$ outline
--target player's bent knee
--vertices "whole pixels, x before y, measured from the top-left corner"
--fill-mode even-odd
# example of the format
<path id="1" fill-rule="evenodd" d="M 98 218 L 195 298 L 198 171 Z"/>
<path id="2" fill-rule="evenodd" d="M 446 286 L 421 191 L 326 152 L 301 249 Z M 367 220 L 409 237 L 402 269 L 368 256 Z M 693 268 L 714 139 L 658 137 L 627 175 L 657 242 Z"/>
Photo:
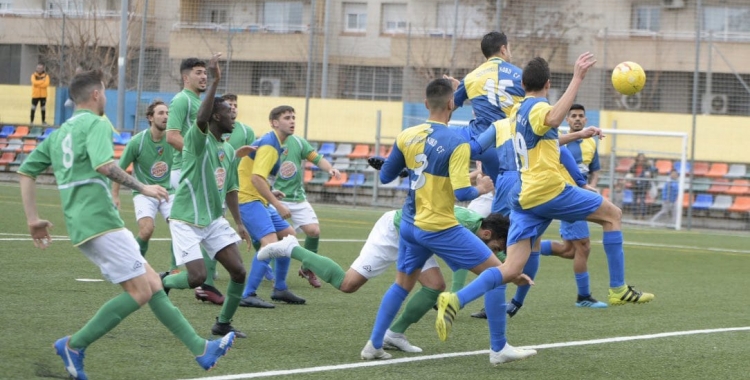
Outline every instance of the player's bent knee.
<path id="1" fill-rule="evenodd" d="M 247 273 L 244 267 L 240 266 L 240 268 L 232 271 L 230 273 L 230 277 L 233 282 L 238 283 L 244 283 L 247 276 Z"/>

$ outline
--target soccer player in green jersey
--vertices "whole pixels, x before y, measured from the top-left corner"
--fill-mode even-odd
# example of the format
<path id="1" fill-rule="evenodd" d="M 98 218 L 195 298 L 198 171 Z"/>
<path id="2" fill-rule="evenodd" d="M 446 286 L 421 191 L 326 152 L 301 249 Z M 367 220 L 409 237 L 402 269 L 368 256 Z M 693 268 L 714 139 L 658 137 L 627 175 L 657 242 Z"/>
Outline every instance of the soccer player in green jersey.
<path id="1" fill-rule="evenodd" d="M 122 170 L 114 163 L 111 124 L 102 117 L 106 103 L 102 71 L 96 70 L 76 74 L 70 86 L 70 93 L 76 104 L 76 110 L 72 117 L 40 144 L 19 168 L 21 195 L 29 229 L 36 247 L 45 249 L 51 241 L 49 230 L 52 226 L 51 222 L 39 218 L 35 193 L 35 178 L 52 165 L 60 194 L 66 225 L 72 243 L 99 268 L 106 279 L 121 286 L 124 292 L 105 303 L 80 331 L 55 341 L 54 347 L 63 360 L 67 372 L 75 379 L 88 379 L 83 369 L 84 349 L 116 327 L 121 321 L 147 303 L 159 321 L 187 346 L 203 369 L 211 369 L 233 344 L 235 334 L 229 331 L 221 340 L 207 341 L 199 337 L 181 313 L 170 301 L 163 290 L 158 275 L 141 255 L 133 234 L 125 227 L 111 199 L 107 177 L 146 196 L 162 200 L 168 199 L 168 191 L 158 185 L 145 185 Z"/>
<path id="2" fill-rule="evenodd" d="M 231 112 L 231 117 L 234 124 L 234 128 L 230 134 L 224 136 L 225 139 L 235 150 L 241 147 L 251 145 L 255 140 L 255 134 L 252 128 L 237 120 L 236 119 L 238 115 L 237 100 L 237 95 L 229 93 L 220 96 L 230 106 Z"/>
<path id="3" fill-rule="evenodd" d="M 215 54 L 207 65 L 213 79 L 208 88 L 205 101 L 200 106 L 195 125 L 186 131 L 183 152 L 183 169 L 181 181 L 176 193 L 170 221 L 170 229 L 173 239 L 175 259 L 178 265 L 185 264 L 187 271 L 166 276 L 163 280 L 164 286 L 170 288 L 196 288 L 205 282 L 208 273 L 200 249 L 201 245 L 210 258 L 219 261 L 229 273 L 230 280 L 221 312 L 211 331 L 217 336 L 234 330 L 238 337 L 247 337 L 244 333 L 235 330 L 230 321 L 238 306 L 246 275 L 237 244 L 241 239 L 250 240 L 240 218 L 237 196 L 237 166 L 234 149 L 220 137 L 225 133 L 231 133 L 233 126 L 229 107 L 223 100 L 214 98 L 221 75 L 218 65 L 219 54 Z M 223 216 L 223 205 L 225 201 L 237 225 L 237 233 Z"/>
<path id="4" fill-rule="evenodd" d="M 310 251 L 317 253 L 320 233 L 320 227 L 317 216 L 311 205 L 307 200 L 303 184 L 304 169 L 302 165 L 302 160 L 310 161 L 333 177 L 339 179 L 341 175 L 340 171 L 332 166 L 330 162 L 316 152 L 307 140 L 291 134 L 286 141 L 286 149 L 281 158 L 281 164 L 273 187 L 283 193 L 284 197 L 281 201 L 289 210 L 291 214 L 291 224 L 296 232 L 303 231 L 306 236 L 304 247 Z M 321 284 L 313 271 L 303 265 L 298 272 L 299 276 L 305 278 L 314 288 L 319 288 Z"/>
<path id="5" fill-rule="evenodd" d="M 144 257 L 148 249 L 149 241 L 154 231 L 154 221 L 158 211 L 167 222 L 175 194 L 170 182 L 170 168 L 172 164 L 173 149 L 166 141 L 165 133 L 168 116 L 168 106 L 163 102 L 157 99 L 148 106 L 146 116 L 149 123 L 149 128 L 135 135 L 128 143 L 119 162 L 120 168 L 124 170 L 132 163 L 134 177 L 144 184 L 157 184 L 168 190 L 169 198 L 164 201 L 135 192 L 133 200 L 139 231 L 136 240 L 139 245 L 141 253 Z M 116 182 L 112 184 L 112 197 L 115 205 L 119 208 L 120 204 L 120 184 Z"/>
<path id="6" fill-rule="evenodd" d="M 185 134 L 195 123 L 199 107 L 201 103 L 199 95 L 207 89 L 207 73 L 205 61 L 197 58 L 188 58 L 181 61 L 180 72 L 183 82 L 183 90 L 176 95 L 172 100 L 169 107 L 169 118 L 167 124 L 167 142 L 175 149 L 171 174 L 171 182 L 172 188 L 177 189 L 181 180 L 182 154 Z M 219 290 L 214 287 L 214 275 L 216 271 L 216 261 L 210 259 L 205 250 L 202 251 L 205 265 L 207 270 L 211 275 L 206 278 L 206 282 L 195 290 L 196 299 L 207 301 L 220 305 L 224 303 L 224 297 Z M 170 271 L 174 270 L 177 266 L 173 266 Z"/>

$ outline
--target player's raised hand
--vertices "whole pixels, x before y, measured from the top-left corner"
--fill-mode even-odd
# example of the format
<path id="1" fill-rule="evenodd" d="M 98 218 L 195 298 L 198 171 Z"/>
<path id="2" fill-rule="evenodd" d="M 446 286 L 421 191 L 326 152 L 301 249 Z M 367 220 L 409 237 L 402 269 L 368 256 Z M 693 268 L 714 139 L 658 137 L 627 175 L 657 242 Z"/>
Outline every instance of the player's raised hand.
<path id="1" fill-rule="evenodd" d="M 239 158 L 248 156 L 251 153 L 257 151 L 257 146 L 246 145 L 241 147 L 240 147 L 236 150 L 235 151 L 235 157 Z"/>
<path id="2" fill-rule="evenodd" d="M 589 68 L 591 68 L 596 62 L 592 53 L 588 52 L 584 52 L 586 53 L 581 54 L 576 61 L 574 69 L 574 76 L 582 80 L 583 80 Z"/>
<path id="3" fill-rule="evenodd" d="M 222 53 L 218 52 L 220 53 L 215 53 L 209 61 L 208 66 L 207 68 L 214 81 L 219 81 L 221 77 L 221 71 L 218 64 L 219 58 L 221 57 Z"/>
<path id="4" fill-rule="evenodd" d="M 451 81 L 453 88 L 453 89 L 455 92 L 460 84 L 460 81 L 457 79 L 451 76 L 447 75 L 443 75 L 443 79 L 447 79 Z"/>
<path id="5" fill-rule="evenodd" d="M 156 198 L 161 201 L 168 201 L 169 197 L 168 191 L 162 187 L 158 185 L 144 185 L 140 192 L 144 195 L 150 197 Z"/>
<path id="6" fill-rule="evenodd" d="M 52 223 L 46 220 L 37 220 L 37 221 L 28 223 L 29 230 L 35 246 L 41 249 L 45 249 L 51 242 L 51 237 L 48 231 L 53 227 Z"/>

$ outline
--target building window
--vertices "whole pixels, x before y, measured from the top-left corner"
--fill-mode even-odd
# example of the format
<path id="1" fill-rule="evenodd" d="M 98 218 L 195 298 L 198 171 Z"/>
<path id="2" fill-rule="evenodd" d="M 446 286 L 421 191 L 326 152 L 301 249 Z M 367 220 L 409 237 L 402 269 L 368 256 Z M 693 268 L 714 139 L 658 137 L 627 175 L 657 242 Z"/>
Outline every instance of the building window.
<path id="1" fill-rule="evenodd" d="M 703 20 L 705 29 L 709 31 L 724 33 L 746 33 L 750 32 L 750 8 L 730 7 L 713 7 L 709 6 L 703 8 Z"/>
<path id="2" fill-rule="evenodd" d="M 69 15 L 72 14 L 82 14 L 84 10 L 85 0 L 47 0 L 47 11 L 54 14 L 58 14 L 65 13 Z"/>
<path id="3" fill-rule="evenodd" d="M 390 100 L 401 100 L 402 94 L 403 69 L 399 67 L 377 67 L 355 66 L 346 66 L 341 69 L 342 93 L 342 98 L 348 99 L 379 100 L 385 101 Z"/>
<path id="4" fill-rule="evenodd" d="M 653 6 L 639 6 L 634 9 L 634 15 L 632 21 L 632 29 L 643 31 L 647 31 L 658 32 L 660 29 L 660 23 L 661 7 Z"/>
<path id="5" fill-rule="evenodd" d="M 383 34 L 402 34 L 407 32 L 407 4 L 385 3 L 382 6 L 382 22 L 381 29 Z"/>
<path id="6" fill-rule="evenodd" d="M 278 33 L 285 33 L 302 32 L 307 28 L 303 25 L 303 3 L 300 1 L 268 1 L 264 3 L 263 14 L 263 23 L 266 31 Z"/>
<path id="7" fill-rule="evenodd" d="M 444 36 L 452 36 L 455 28 L 459 37 L 468 38 L 473 38 L 482 37 L 486 32 L 487 19 L 484 7 L 480 5 L 462 4 L 459 3 L 458 10 L 458 26 L 455 25 L 456 17 L 456 10 L 454 2 L 448 3 L 437 3 L 437 14 L 436 31 L 429 33 L 436 35 L 442 32 Z"/>
<path id="8" fill-rule="evenodd" d="M 344 30 L 348 32 L 362 33 L 366 32 L 367 12 L 367 3 L 343 3 L 344 15 L 345 22 L 346 22 Z"/>
<path id="9" fill-rule="evenodd" d="M 12 0 L 0 0 L 0 11 L 12 10 Z"/>

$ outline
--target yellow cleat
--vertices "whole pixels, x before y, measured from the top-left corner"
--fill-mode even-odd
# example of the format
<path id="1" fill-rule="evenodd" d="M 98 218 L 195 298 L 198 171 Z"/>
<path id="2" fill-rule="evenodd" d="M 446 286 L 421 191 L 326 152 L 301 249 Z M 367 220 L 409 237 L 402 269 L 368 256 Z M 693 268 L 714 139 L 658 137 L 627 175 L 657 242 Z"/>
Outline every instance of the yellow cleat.
<path id="1" fill-rule="evenodd" d="M 435 326 L 438 336 L 441 341 L 446 341 L 452 327 L 453 322 L 460 308 L 460 303 L 456 293 L 444 292 L 439 295 L 437 302 L 437 317 Z"/>
<path id="2" fill-rule="evenodd" d="M 610 288 L 608 297 L 610 305 L 623 305 L 627 303 L 632 303 L 637 304 L 646 303 L 654 299 L 654 294 L 642 292 L 637 290 L 633 286 L 626 285 L 622 291 L 616 292 L 611 289 Z"/>

